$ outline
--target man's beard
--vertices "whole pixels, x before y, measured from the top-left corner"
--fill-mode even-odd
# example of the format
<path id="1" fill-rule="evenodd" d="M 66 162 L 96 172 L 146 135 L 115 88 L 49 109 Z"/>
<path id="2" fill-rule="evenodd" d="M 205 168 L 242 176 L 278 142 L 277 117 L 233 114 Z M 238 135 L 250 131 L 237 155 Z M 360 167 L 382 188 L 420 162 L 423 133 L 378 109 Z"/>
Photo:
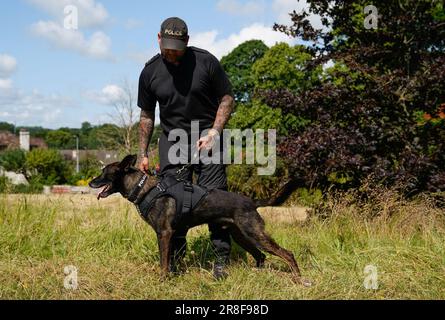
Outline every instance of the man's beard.
<path id="1" fill-rule="evenodd" d="M 184 58 L 185 54 L 185 52 L 182 56 L 175 58 L 175 60 L 173 61 L 169 60 L 167 55 L 161 51 L 161 55 L 164 61 L 172 65 L 176 66 L 180 65 Z"/>

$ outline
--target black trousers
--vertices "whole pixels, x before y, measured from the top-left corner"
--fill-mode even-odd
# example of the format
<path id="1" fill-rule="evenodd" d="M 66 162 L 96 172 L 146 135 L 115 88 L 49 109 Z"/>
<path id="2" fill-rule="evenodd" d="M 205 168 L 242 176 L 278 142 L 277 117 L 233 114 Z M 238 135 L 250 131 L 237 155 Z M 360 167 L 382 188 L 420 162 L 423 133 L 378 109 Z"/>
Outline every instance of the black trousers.
<path id="1" fill-rule="evenodd" d="M 219 155 L 221 160 L 220 164 L 207 164 L 201 163 L 192 165 L 181 173 L 178 177 L 192 182 L 194 172 L 197 176 L 197 184 L 208 189 L 221 189 L 227 191 L 227 184 L 226 167 L 222 161 L 222 147 Z M 218 224 L 209 224 L 210 235 L 212 246 L 216 256 L 217 263 L 228 263 L 231 249 L 231 241 L 229 231 Z M 169 150 L 174 145 L 178 146 L 176 141 L 168 141 L 168 136 L 164 133 L 160 136 L 159 149 L 161 175 L 177 175 L 177 171 L 185 165 L 183 164 L 172 164 L 169 158 Z M 188 230 L 177 230 L 174 235 L 172 241 L 173 259 L 182 259 L 186 251 L 186 235 Z M 181 145 L 177 155 L 187 156 L 189 162 L 191 158 L 192 146 L 191 141 L 187 141 L 189 143 Z"/>

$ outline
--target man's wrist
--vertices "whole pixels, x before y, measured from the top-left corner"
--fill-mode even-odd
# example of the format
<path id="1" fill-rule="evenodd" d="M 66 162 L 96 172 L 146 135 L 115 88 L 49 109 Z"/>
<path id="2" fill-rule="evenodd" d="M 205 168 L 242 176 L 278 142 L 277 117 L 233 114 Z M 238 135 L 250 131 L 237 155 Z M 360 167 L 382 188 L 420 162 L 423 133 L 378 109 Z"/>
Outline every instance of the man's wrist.
<path id="1" fill-rule="evenodd" d="M 209 130 L 208 135 L 214 137 L 219 136 L 220 134 L 220 133 L 217 129 L 213 128 Z"/>

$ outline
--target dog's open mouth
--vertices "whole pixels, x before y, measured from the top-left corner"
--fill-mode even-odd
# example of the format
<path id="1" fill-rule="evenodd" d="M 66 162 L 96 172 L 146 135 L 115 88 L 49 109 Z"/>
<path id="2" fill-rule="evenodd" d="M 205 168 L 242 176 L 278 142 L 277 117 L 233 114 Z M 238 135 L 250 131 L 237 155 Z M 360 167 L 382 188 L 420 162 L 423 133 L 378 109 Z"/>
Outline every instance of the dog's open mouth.
<path id="1" fill-rule="evenodd" d="M 100 200 L 102 198 L 106 198 L 109 194 L 110 188 L 111 190 L 111 185 L 105 185 L 100 193 L 98 194 L 97 199 Z"/>

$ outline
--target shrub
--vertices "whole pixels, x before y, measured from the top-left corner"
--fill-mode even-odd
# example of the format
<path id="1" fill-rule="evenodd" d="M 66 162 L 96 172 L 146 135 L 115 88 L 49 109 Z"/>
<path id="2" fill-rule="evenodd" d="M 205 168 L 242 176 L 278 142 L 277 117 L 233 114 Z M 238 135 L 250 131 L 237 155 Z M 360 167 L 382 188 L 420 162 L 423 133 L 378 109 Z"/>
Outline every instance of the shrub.
<path id="1" fill-rule="evenodd" d="M 66 183 L 72 175 L 73 169 L 63 159 L 57 150 L 47 149 L 34 149 L 26 155 L 26 168 L 31 171 L 31 175 L 38 183 L 48 185 Z"/>
<path id="2" fill-rule="evenodd" d="M 4 176 L 0 176 L 0 193 L 17 194 L 32 194 L 41 193 L 43 190 L 43 184 L 41 184 L 39 179 L 34 177 L 30 179 L 29 184 L 29 185 L 22 184 L 18 185 L 13 185 L 10 180 L 6 177 Z"/>
<path id="3" fill-rule="evenodd" d="M 229 191 L 246 195 L 254 199 L 264 199 L 272 196 L 287 179 L 287 172 L 283 163 L 280 159 L 277 159 L 277 167 L 273 176 L 259 176 L 257 173 L 258 165 L 228 165 L 227 172 Z"/>
<path id="4" fill-rule="evenodd" d="M 11 171 L 20 173 L 24 173 L 25 172 L 25 168 L 26 156 L 24 151 L 19 149 L 15 149 L 13 150 L 9 150 L 5 151 L 0 154 L 0 166 L 1 166 L 7 171 Z"/>

